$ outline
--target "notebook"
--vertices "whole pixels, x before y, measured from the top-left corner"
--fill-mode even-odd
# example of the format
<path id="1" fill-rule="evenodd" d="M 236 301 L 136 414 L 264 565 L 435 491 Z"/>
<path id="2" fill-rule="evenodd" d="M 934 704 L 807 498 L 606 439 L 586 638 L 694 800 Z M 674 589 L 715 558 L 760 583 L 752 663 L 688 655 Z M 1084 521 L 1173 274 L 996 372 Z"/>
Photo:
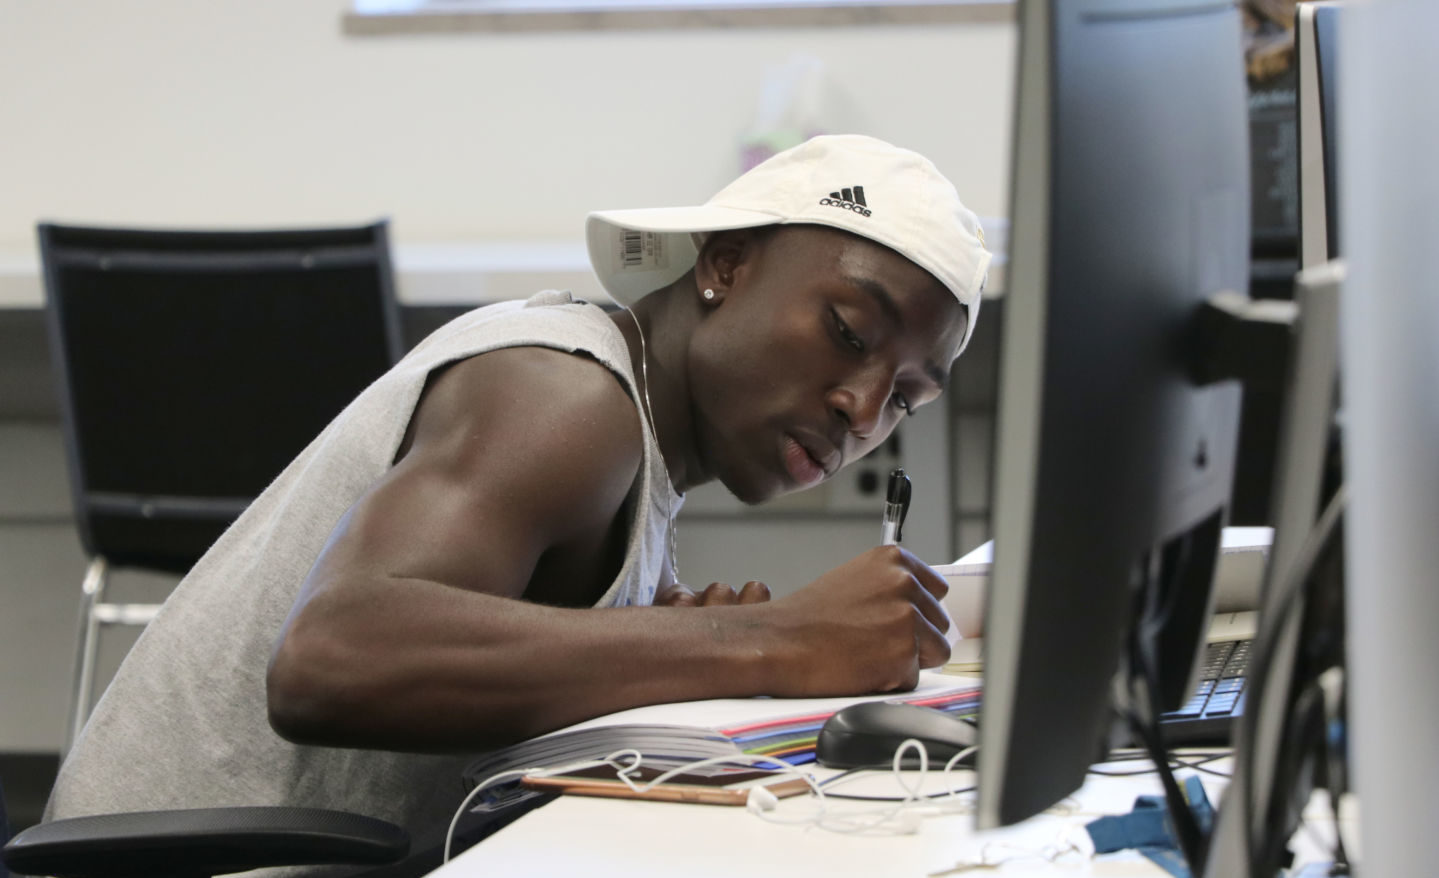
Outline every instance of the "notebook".
<path id="1" fill-rule="evenodd" d="M 934 567 L 946 580 L 950 589 L 943 602 L 953 621 L 951 658 L 942 670 L 949 674 L 978 674 L 982 672 L 982 630 L 985 595 L 994 558 L 994 543 L 989 540 L 953 563 Z M 1216 625 L 1257 608 L 1259 589 L 1274 530 L 1268 527 L 1227 527 L 1222 530 L 1220 555 L 1215 576 Z"/>
<path id="2" fill-rule="evenodd" d="M 844 698 L 789 699 L 769 698 L 723 699 L 655 705 L 627 710 L 584 722 L 483 755 L 472 762 L 462 774 L 468 789 L 498 774 L 530 767 L 555 767 L 586 760 L 599 759 L 626 748 L 641 752 L 646 767 L 665 770 L 705 759 L 729 756 L 765 756 L 798 765 L 813 761 L 815 744 L 820 728 L 832 714 L 851 704 L 876 700 L 902 702 L 932 707 L 958 716 L 978 713 L 981 692 L 977 682 L 928 671 L 921 673 L 919 686 L 911 692 Z M 738 761 L 697 769 L 695 773 L 716 776 L 753 772 L 754 764 Z"/>

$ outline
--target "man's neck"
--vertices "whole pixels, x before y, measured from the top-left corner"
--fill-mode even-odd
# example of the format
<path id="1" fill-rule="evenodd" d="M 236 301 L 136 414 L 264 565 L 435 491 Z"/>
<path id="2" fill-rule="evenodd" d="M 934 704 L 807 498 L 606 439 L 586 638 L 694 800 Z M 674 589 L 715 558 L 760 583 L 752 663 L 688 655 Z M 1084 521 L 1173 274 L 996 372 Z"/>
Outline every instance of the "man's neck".
<path id="1" fill-rule="evenodd" d="M 614 319 L 629 344 L 634 373 L 641 389 L 641 402 L 652 408 L 653 426 L 673 487 L 681 494 L 714 478 L 701 461 L 694 434 L 689 397 L 687 358 L 690 337 L 702 316 L 698 295 L 687 276 L 667 288 L 644 297 L 631 308 L 633 315 L 615 314 Z M 644 343 L 643 348 L 636 332 L 636 320 L 643 329 Z M 641 362 L 642 348 L 649 355 L 647 364 Z"/>

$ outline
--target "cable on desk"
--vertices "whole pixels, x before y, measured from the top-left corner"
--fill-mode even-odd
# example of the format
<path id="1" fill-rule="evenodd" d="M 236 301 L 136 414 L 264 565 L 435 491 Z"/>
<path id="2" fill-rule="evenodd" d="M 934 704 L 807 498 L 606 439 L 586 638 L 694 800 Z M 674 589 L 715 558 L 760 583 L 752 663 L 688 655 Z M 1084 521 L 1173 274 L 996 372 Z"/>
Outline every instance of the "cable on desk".
<path id="1" fill-rule="evenodd" d="M 930 770 L 928 753 L 921 741 L 907 738 L 895 749 L 889 769 L 895 781 L 906 794 L 901 797 L 871 797 L 843 796 L 831 793 L 831 789 L 857 779 L 863 769 L 849 770 L 814 787 L 816 809 L 810 814 L 796 817 L 770 814 L 768 808 L 751 808 L 751 812 L 765 821 L 785 825 L 809 826 L 841 834 L 864 834 L 876 832 L 907 834 L 916 832 L 923 817 L 970 809 L 973 804 L 958 797 L 965 790 L 958 788 L 949 780 L 955 765 L 973 752 L 974 748 L 960 751 L 948 760 L 942 773 L 947 789 L 935 795 L 922 795 L 921 790 Z M 882 802 L 889 806 L 854 812 L 837 812 L 830 809 L 828 800 L 832 798 Z M 904 758 L 911 750 L 918 753 L 920 767 L 917 773 L 903 771 Z"/>
<path id="2" fill-rule="evenodd" d="M 644 755 L 636 749 L 623 749 L 612 753 L 602 759 L 581 761 L 557 766 L 533 766 L 509 770 L 495 774 L 476 785 L 462 801 L 454 814 L 446 833 L 442 863 L 451 859 L 453 841 L 459 821 L 480 793 L 500 783 L 518 780 L 526 776 L 555 776 L 608 765 L 616 770 L 616 777 L 636 792 L 646 792 L 676 776 L 703 767 L 719 764 L 745 764 L 753 766 L 767 766 L 782 774 L 789 774 L 804 780 L 822 803 L 825 794 L 813 776 L 784 761 L 773 757 L 743 754 L 734 754 L 695 761 L 670 770 L 643 784 L 635 782 L 632 775 L 643 766 Z"/>
<path id="3" fill-rule="evenodd" d="M 908 801 L 905 797 L 893 796 L 873 796 L 853 794 L 845 794 L 827 793 L 825 798 L 838 800 L 851 801 L 885 802 L 887 803 Z M 970 786 L 926 794 L 920 798 L 926 800 L 933 800 L 957 796 L 974 792 L 978 787 Z"/>
<path id="4" fill-rule="evenodd" d="M 528 774 L 546 771 L 544 768 L 532 767 L 501 772 L 491 776 L 475 786 L 464 798 L 454 814 L 447 830 L 443 850 L 442 863 L 448 863 L 451 858 L 453 841 L 459 821 L 475 799 L 485 790 L 499 783 L 519 779 Z M 618 760 L 631 756 L 636 766 L 642 758 L 641 754 L 634 750 L 624 750 L 614 753 L 602 760 L 589 760 L 570 764 L 557 768 L 551 769 L 554 773 L 571 772 L 607 765 L 620 769 L 623 765 Z"/>
<path id="5" fill-rule="evenodd" d="M 927 772 L 928 754 L 922 742 L 910 738 L 898 748 L 890 766 L 862 766 L 848 769 L 821 782 L 826 791 L 826 796 L 831 798 L 870 801 L 903 801 L 904 797 L 890 797 L 847 795 L 830 792 L 832 788 L 851 781 L 864 772 L 887 771 L 895 775 L 897 782 L 907 789 L 907 785 L 899 780 L 903 753 L 912 748 L 918 750 L 921 756 L 920 783 L 921 788 Z M 950 781 L 950 776 L 954 768 L 959 762 L 977 751 L 978 747 L 969 747 L 957 753 L 948 760 L 941 775 L 948 789 L 919 797 L 923 799 L 951 798 L 974 791 L 975 786 L 955 787 Z"/>
<path id="6" fill-rule="evenodd" d="M 888 769 L 857 767 L 845 770 L 820 782 L 821 787 L 829 787 L 848 778 L 859 774 L 863 772 L 875 770 L 886 770 Z"/>
<path id="7" fill-rule="evenodd" d="M 1159 731 L 1160 678 L 1156 642 L 1177 605 L 1178 584 L 1172 580 L 1185 566 L 1185 560 L 1193 552 L 1192 535 L 1185 535 L 1173 546 L 1145 554 L 1140 565 L 1142 583 L 1134 592 L 1132 612 L 1135 621 L 1129 632 L 1123 675 L 1128 702 L 1123 711 L 1136 738 L 1149 753 L 1162 786 L 1171 829 L 1188 868 L 1195 874 L 1203 874 L 1208 839 L 1180 788 L 1170 767 L 1169 756 Z"/>
<path id="8" fill-rule="evenodd" d="M 1206 767 L 1209 763 L 1231 757 L 1228 752 L 1204 756 L 1194 761 L 1190 761 L 1171 754 L 1168 760 L 1171 768 L 1185 768 L 1213 776 L 1227 779 L 1232 777 L 1231 773 L 1217 770 Z M 1132 771 L 1111 771 L 1091 767 L 1087 772 L 1098 776 L 1115 777 L 1130 777 L 1156 773 L 1157 769 L 1153 767 Z M 1135 756 L 1111 761 L 1137 761 L 1149 758 Z"/>
<path id="9" fill-rule="evenodd" d="M 1247 676 L 1249 680 L 1248 703 L 1256 709 L 1241 716 L 1237 732 L 1242 739 L 1244 752 L 1252 755 L 1244 761 L 1238 781 L 1243 816 L 1247 821 L 1244 842 L 1249 878 L 1262 878 L 1266 862 L 1275 862 L 1274 842 L 1277 804 L 1271 798 L 1259 814 L 1252 756 L 1255 752 L 1260 707 L 1263 703 L 1265 684 L 1270 673 L 1280 629 L 1288 620 L 1296 600 L 1306 592 L 1315 568 L 1336 535 L 1342 533 L 1341 527 L 1347 503 L 1347 487 L 1342 483 L 1335 491 L 1316 523 L 1307 535 L 1294 561 L 1277 587 L 1269 610 L 1261 615 L 1261 628 L 1255 639 Z M 1287 715 L 1282 718 L 1279 740 L 1283 740 L 1291 717 Z"/>
<path id="10" fill-rule="evenodd" d="M 1335 843 L 1333 851 L 1334 865 L 1331 869 L 1331 875 L 1350 875 L 1352 869 L 1344 840 L 1343 826 L 1340 819 L 1339 797 L 1331 791 L 1328 796 L 1330 805 L 1335 834 Z"/>
<path id="11" fill-rule="evenodd" d="M 862 834 L 878 830 L 906 834 L 916 832 L 923 815 L 913 809 L 927 800 L 920 792 L 929 770 L 929 758 L 924 743 L 912 737 L 901 742 L 893 753 L 891 768 L 894 779 L 905 792 L 904 798 L 890 799 L 891 807 L 846 814 L 833 814 L 823 801 L 829 794 L 827 789 L 822 792 L 819 810 L 808 818 L 772 822 L 800 823 L 843 834 Z M 902 770 L 904 756 L 911 751 L 918 752 L 920 766 L 916 782 L 911 786 L 910 776 Z M 970 748 L 954 755 L 947 763 L 943 773 L 946 780 L 955 765 L 974 749 Z M 845 778 L 836 780 L 831 787 L 857 779 L 857 774 L 848 772 Z M 951 800 L 957 796 L 952 789 L 947 794 Z M 762 819 L 772 819 L 760 813 Z"/>

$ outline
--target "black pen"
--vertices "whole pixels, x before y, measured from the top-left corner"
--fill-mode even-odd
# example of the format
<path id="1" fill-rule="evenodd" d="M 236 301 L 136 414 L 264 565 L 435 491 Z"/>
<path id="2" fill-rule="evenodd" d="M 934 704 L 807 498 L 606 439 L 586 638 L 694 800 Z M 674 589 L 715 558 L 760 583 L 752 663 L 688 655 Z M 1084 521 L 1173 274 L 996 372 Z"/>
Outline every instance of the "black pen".
<path id="1" fill-rule="evenodd" d="M 890 473 L 882 525 L 881 545 L 896 545 L 902 540 L 901 530 L 908 510 L 911 494 L 911 481 L 901 468 L 896 468 Z"/>

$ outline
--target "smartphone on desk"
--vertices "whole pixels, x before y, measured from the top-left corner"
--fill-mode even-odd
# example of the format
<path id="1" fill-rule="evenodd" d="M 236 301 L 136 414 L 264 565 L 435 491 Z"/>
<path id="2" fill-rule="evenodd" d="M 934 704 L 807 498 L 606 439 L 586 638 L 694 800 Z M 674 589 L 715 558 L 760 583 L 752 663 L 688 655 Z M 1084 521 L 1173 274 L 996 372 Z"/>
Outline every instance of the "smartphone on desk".
<path id="1" fill-rule="evenodd" d="M 763 786 L 778 799 L 805 793 L 810 789 L 807 779 L 790 776 L 779 776 L 766 772 L 746 772 L 716 776 L 682 774 L 643 792 L 637 791 L 615 776 L 613 768 L 600 768 L 607 776 L 592 771 L 559 776 L 527 776 L 521 779 L 522 786 L 538 791 L 563 794 L 717 805 L 745 806 L 751 789 Z M 656 771 L 643 769 L 634 776 L 636 783 L 642 785 L 658 775 Z"/>

